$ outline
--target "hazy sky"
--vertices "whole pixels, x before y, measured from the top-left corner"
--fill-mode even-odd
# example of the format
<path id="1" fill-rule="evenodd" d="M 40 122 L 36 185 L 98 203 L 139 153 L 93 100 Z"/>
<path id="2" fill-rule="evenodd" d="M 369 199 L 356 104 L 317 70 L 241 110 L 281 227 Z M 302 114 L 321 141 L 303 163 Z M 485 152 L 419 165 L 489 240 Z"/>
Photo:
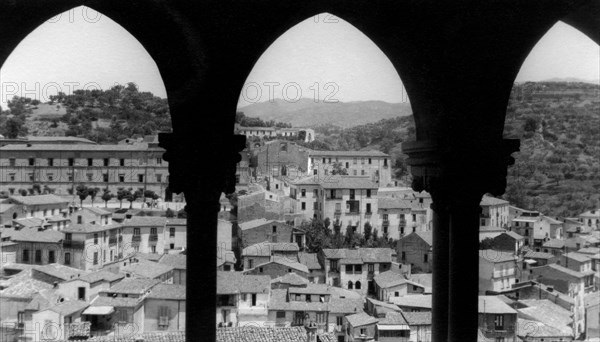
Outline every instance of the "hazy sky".
<path id="1" fill-rule="evenodd" d="M 0 70 L 0 105 L 5 106 L 5 100 L 15 95 L 33 97 L 45 101 L 59 90 L 66 93 L 86 87 L 106 89 L 113 85 L 134 81 L 142 91 L 152 91 L 156 96 L 166 97 L 166 92 L 156 64 L 137 40 L 112 20 L 90 9 L 80 7 L 49 20 L 34 31 L 17 47 Z M 308 19 L 288 31 L 272 44 L 259 60 L 248 77 L 245 88 L 241 89 L 240 105 L 269 100 L 271 97 L 293 99 L 303 97 L 344 101 L 377 100 L 392 102 L 406 102 L 407 98 L 397 73 L 389 60 L 373 42 L 347 22 L 326 14 Z M 565 24 L 558 23 L 541 40 L 523 65 L 516 81 L 541 80 L 556 77 L 574 77 L 589 80 L 599 80 L 600 47 L 578 31 Z"/>

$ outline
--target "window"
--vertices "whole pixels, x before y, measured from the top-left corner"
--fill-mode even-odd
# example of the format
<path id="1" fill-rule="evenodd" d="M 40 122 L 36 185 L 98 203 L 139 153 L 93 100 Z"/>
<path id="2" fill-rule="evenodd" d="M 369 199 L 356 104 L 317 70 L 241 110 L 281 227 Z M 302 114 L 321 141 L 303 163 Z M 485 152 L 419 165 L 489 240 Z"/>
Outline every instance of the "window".
<path id="1" fill-rule="evenodd" d="M 175 237 L 175 233 L 176 229 L 172 227 L 169 230 L 169 237 L 173 238 Z"/>
<path id="2" fill-rule="evenodd" d="M 348 163 L 347 161 L 345 165 L 347 170 L 349 167 L 349 162 Z"/>
<path id="3" fill-rule="evenodd" d="M 93 236 L 95 246 L 96 245 L 98 244 L 98 235 L 96 232 Z"/>
<path id="4" fill-rule="evenodd" d="M 87 176 L 87 180 L 90 182 L 94 181 L 93 180 L 93 173 L 87 173 L 86 176 Z"/>
<path id="5" fill-rule="evenodd" d="M 355 289 L 361 289 L 361 283 L 360 281 L 356 281 L 355 285 Z"/>
<path id="6" fill-rule="evenodd" d="M 263 267 L 259 267 L 259 273 L 263 273 Z"/>
<path id="7" fill-rule="evenodd" d="M 23 252 L 22 256 L 23 262 L 29 262 L 29 251 L 28 249 L 24 249 Z"/>
<path id="8" fill-rule="evenodd" d="M 306 210 L 306 203 L 305 202 L 301 202 L 301 210 Z"/>
<path id="9" fill-rule="evenodd" d="M 120 159 L 120 166 L 123 166 L 121 167 L 125 166 L 125 159 Z"/>
<path id="10" fill-rule="evenodd" d="M 87 161 L 88 166 L 93 166 L 93 158 L 88 158 Z"/>
<path id="11" fill-rule="evenodd" d="M 9 173 L 9 179 L 12 183 L 13 182 L 15 181 L 15 173 L 11 173 L 10 175 Z"/>
<path id="12" fill-rule="evenodd" d="M 337 265 L 337 260 L 330 260 L 330 271 L 337 271 L 338 266 Z"/>
<path id="13" fill-rule="evenodd" d="M 156 182 L 161 183 L 162 181 L 162 174 L 156 174 Z M 235 175 L 238 176 L 240 175 Z"/>
<path id="14" fill-rule="evenodd" d="M 384 167 L 388 166 L 388 162 L 387 158 L 385 159 L 384 160 Z"/>
<path id="15" fill-rule="evenodd" d="M 372 164 L 372 159 L 370 158 L 368 158 L 368 163 L 369 165 Z"/>
<path id="16" fill-rule="evenodd" d="M 54 162 L 53 158 L 48 158 L 47 160 L 48 166 L 54 166 Z"/>
<path id="17" fill-rule="evenodd" d="M 170 249 L 175 249 L 175 244 L 174 243 L 170 243 Z"/>
<path id="18" fill-rule="evenodd" d="M 424 254 L 424 263 L 428 263 L 428 254 Z"/>
<path id="19" fill-rule="evenodd" d="M 35 253 L 35 262 L 37 263 L 41 263 L 42 261 L 42 251 L 40 250 L 36 250 Z"/>
<path id="20" fill-rule="evenodd" d="M 138 182 L 144 182 L 144 175 L 142 174 L 138 174 Z"/>
<path id="21" fill-rule="evenodd" d="M 74 166 L 74 158 L 68 158 L 68 166 Z"/>
<path id="22" fill-rule="evenodd" d="M 154 227 L 150 229 L 150 234 L 153 235 L 157 235 L 157 228 Z"/>
<path id="23" fill-rule="evenodd" d="M 276 318 L 279 319 L 285 319 L 286 315 L 285 316 L 285 311 L 277 311 L 276 314 Z"/>
<path id="24" fill-rule="evenodd" d="M 251 269 L 253 268 L 253 259 L 249 259 L 248 262 L 248 268 Z"/>
<path id="25" fill-rule="evenodd" d="M 125 182 L 125 176 L 124 174 L 120 174 L 118 175 L 119 179 L 119 183 L 120 181 L 121 183 Z"/>
<path id="26" fill-rule="evenodd" d="M 367 203 L 366 206 L 366 211 L 367 213 L 371 213 L 371 203 Z"/>
<path id="27" fill-rule="evenodd" d="M 355 273 L 362 273 L 362 265 L 355 265 L 354 268 L 355 269 Z"/>
<path id="28" fill-rule="evenodd" d="M 155 246 L 151 246 L 151 253 L 156 253 L 156 246 L 154 245 Z"/>
<path id="29" fill-rule="evenodd" d="M 134 236 L 139 236 L 140 234 L 140 228 L 134 228 L 133 233 Z"/>
<path id="30" fill-rule="evenodd" d="M 353 285 L 354 286 L 352 282 L 350 281 L 348 281 L 348 289 L 353 289 Z"/>
<path id="31" fill-rule="evenodd" d="M 416 220 L 416 214 L 412 214 L 412 221 L 415 222 L 416 222 L 417 218 Z"/>
<path id="32" fill-rule="evenodd" d="M 503 315 L 499 314 L 497 315 L 495 315 L 494 323 L 495 327 L 495 330 L 504 330 L 504 319 Z"/>
<path id="33" fill-rule="evenodd" d="M 346 273 L 352 273 L 353 269 L 352 265 L 346 265 L 345 270 Z"/>
<path id="34" fill-rule="evenodd" d="M 47 174 L 48 181 L 53 181 L 54 179 L 54 178 L 53 174 Z"/>
<path id="35" fill-rule="evenodd" d="M 85 287 L 78 287 L 78 300 L 85 300 L 85 294 L 86 290 Z"/>
<path id="36" fill-rule="evenodd" d="M 29 173 L 28 175 L 29 181 L 34 181 L 34 175 L 33 173 Z"/>
<path id="37" fill-rule="evenodd" d="M 403 251 L 401 255 L 401 260 L 404 261 L 406 260 L 406 252 Z"/>
<path id="38" fill-rule="evenodd" d="M 35 159 L 33 158 L 29 158 L 28 161 L 28 165 L 30 166 L 34 166 L 35 164 Z"/>
<path id="39" fill-rule="evenodd" d="M 14 158 L 10 158 L 9 161 L 9 166 L 14 167 L 16 164 L 16 160 Z"/>
<path id="40" fill-rule="evenodd" d="M 98 263 L 98 252 L 94 252 L 93 257 L 93 265 L 97 265 Z"/>
<path id="41" fill-rule="evenodd" d="M 54 263 L 56 262 L 55 257 L 55 251 L 51 250 L 48 253 L 48 263 Z"/>
<path id="42" fill-rule="evenodd" d="M 108 173 L 104 173 L 103 176 L 103 181 L 105 182 L 109 182 L 109 177 Z"/>
<path id="43" fill-rule="evenodd" d="M 394 294 L 395 297 L 399 297 L 400 296 L 398 291 L 395 291 Z"/>
<path id="44" fill-rule="evenodd" d="M 70 265 L 71 263 L 71 256 L 70 252 L 66 252 L 64 255 L 64 264 L 66 265 Z"/>
<path id="45" fill-rule="evenodd" d="M 301 189 L 301 197 L 306 197 L 306 189 Z"/>
<path id="46" fill-rule="evenodd" d="M 371 198 L 371 189 L 367 189 L 366 192 L 366 196 L 367 198 Z"/>
<path id="47" fill-rule="evenodd" d="M 69 172 L 68 175 L 68 181 L 71 182 L 74 180 L 73 173 Z"/>

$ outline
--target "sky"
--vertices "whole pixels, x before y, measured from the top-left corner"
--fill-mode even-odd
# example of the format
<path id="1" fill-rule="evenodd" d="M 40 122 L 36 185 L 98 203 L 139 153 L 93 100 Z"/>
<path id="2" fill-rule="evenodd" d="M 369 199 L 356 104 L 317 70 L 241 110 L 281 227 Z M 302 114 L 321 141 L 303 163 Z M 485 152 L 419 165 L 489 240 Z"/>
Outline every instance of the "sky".
<path id="1" fill-rule="evenodd" d="M 0 106 L 6 107 L 6 100 L 15 95 L 36 98 L 44 102 L 59 90 L 69 94 L 74 89 L 107 89 L 116 84 L 135 82 L 141 91 L 149 91 L 160 97 L 166 97 L 166 90 L 155 62 L 139 42 L 124 29 L 109 18 L 88 8 L 80 7 L 50 19 L 34 31 L 21 42 L 0 69 Z M 323 14 L 307 19 L 287 31 L 266 50 L 250 73 L 240 95 L 239 106 L 280 98 L 292 101 L 301 97 L 325 101 L 351 101 L 380 100 L 395 103 L 408 101 L 400 79 L 390 61 L 372 41 L 357 29 L 343 20 L 328 14 Z M 573 77 L 597 82 L 599 78 L 600 48 L 590 39 L 570 26 L 559 22 L 541 39 L 524 63 L 516 81 L 537 81 L 552 78 Z"/>

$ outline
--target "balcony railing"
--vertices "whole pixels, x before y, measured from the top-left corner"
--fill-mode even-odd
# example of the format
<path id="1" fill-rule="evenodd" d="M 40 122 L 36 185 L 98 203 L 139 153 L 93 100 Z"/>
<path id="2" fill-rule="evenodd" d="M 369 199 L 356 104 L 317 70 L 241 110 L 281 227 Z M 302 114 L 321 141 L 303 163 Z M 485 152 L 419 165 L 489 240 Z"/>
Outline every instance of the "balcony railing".
<path id="1" fill-rule="evenodd" d="M 383 222 L 383 226 L 389 226 L 390 224 L 389 220 L 388 219 L 384 219 Z"/>
<path id="2" fill-rule="evenodd" d="M 83 241 L 65 240 L 63 240 L 63 248 L 74 249 L 84 249 L 85 245 L 85 242 Z"/>
<path id="3" fill-rule="evenodd" d="M 133 235 L 132 238 L 132 242 L 140 242 L 141 240 L 141 235 Z"/>
<path id="4" fill-rule="evenodd" d="M 400 219 L 399 222 L 399 226 L 404 227 L 406 226 L 406 220 L 404 219 Z"/>
<path id="5" fill-rule="evenodd" d="M 354 211 L 346 211 L 345 214 L 348 215 L 359 215 L 361 213 L 360 210 L 356 210 Z"/>
<path id="6" fill-rule="evenodd" d="M 372 212 L 370 211 L 366 211 L 365 214 L 365 216 L 371 216 L 372 214 Z"/>
<path id="7" fill-rule="evenodd" d="M 149 237 L 149 241 L 154 242 L 158 240 L 158 235 L 156 234 L 154 235 L 150 235 Z"/>

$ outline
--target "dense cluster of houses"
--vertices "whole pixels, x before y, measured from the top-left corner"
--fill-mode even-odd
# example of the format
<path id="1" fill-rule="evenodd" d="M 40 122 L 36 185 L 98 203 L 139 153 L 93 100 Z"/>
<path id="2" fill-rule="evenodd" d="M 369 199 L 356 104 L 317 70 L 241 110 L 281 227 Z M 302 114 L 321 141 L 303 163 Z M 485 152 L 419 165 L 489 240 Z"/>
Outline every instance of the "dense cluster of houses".
<path id="1" fill-rule="evenodd" d="M 119 338 L 158 333 L 157 338 L 167 333 L 178 338 L 185 329 L 186 295 L 186 219 L 148 216 L 141 210 L 110 210 L 97 207 L 73 208 L 65 198 L 51 194 L 30 196 L 11 196 L 0 203 L 0 255 L 1 259 L 0 288 L 0 314 L 4 341 L 30 341 L 96 338 L 104 336 Z"/>
<path id="2" fill-rule="evenodd" d="M 247 164 L 245 179 L 237 187 L 244 190 L 237 199 L 237 221 L 220 220 L 216 318 L 218 341 L 232 341 L 244 335 L 253 326 L 254 342 L 288 335 L 290 341 L 431 341 L 432 279 L 432 196 L 401 187 L 385 173 L 390 156 L 370 151 L 306 151 L 290 142 L 274 140 L 256 147 L 250 154 L 256 160 Z M 505 200 L 485 195 L 480 203 L 479 340 L 493 342 L 600 340 L 600 210 L 591 210 L 573 218 L 551 217 L 539 212 L 515 207 Z M 364 233 L 367 225 L 394 242 L 391 248 L 325 248 L 313 252 L 307 245 L 306 221 L 323 220 L 331 231 Z M 290 173 L 297 168 L 303 172 Z"/>

